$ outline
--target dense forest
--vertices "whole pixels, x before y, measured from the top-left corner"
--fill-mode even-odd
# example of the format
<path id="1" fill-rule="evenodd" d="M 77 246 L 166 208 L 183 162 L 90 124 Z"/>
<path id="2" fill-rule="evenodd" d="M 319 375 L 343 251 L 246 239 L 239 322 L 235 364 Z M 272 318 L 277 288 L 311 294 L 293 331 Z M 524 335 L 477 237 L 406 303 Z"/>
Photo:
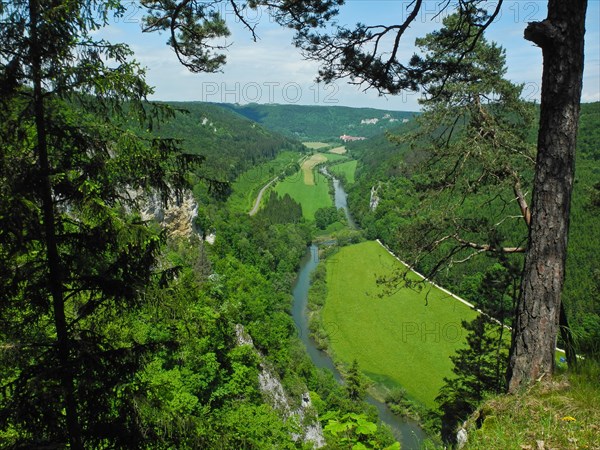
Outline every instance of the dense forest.
<path id="1" fill-rule="evenodd" d="M 92 161 L 78 161 L 76 151 L 56 161 L 56 189 L 77 206 L 61 211 L 60 253 L 72 272 L 65 292 L 71 351 L 69 366 L 80 433 L 86 447 L 159 448 L 302 448 L 327 439 L 334 446 L 337 440 L 335 428 L 322 430 L 317 414 L 331 423 L 346 424 L 351 441 L 368 440 L 381 448 L 394 443 L 391 433 L 379 424 L 375 409 L 362 403 L 362 397 L 340 385 L 330 373 L 316 370 L 306 355 L 289 314 L 291 286 L 300 260 L 311 238 L 311 228 L 302 219 L 301 207 L 287 196 L 271 194 L 257 216 L 227 209 L 226 196 L 210 187 L 216 180 L 230 182 L 243 170 L 275 157 L 281 150 L 300 149 L 299 143 L 265 131 L 259 126 L 212 105 L 190 104 L 191 111 L 177 114 L 154 132 L 167 142 L 180 142 L 182 155 L 202 155 L 207 162 L 185 167 L 192 175 L 188 187 L 211 213 L 211 228 L 218 234 L 213 245 L 207 244 L 186 223 L 175 224 L 189 232 L 170 234 L 168 222 L 187 220 L 169 214 L 169 205 L 177 205 L 175 191 L 154 209 L 164 211 L 149 222 L 140 220 L 139 206 L 162 201 L 154 196 L 125 204 L 126 190 L 115 192 L 109 202 L 92 196 L 108 194 L 93 190 L 78 198 L 78 189 L 100 189 L 95 177 L 124 177 L 131 165 L 147 171 L 139 154 L 123 155 L 95 175 Z M 2 224 L 3 304 L 0 440 L 3 447 L 17 448 L 65 445 L 69 438 L 61 405 L 60 362 L 54 354 L 52 312 L 45 300 L 22 311 L 19 302 L 35 293 L 43 279 L 30 278 L 45 265 L 45 258 L 37 250 L 40 240 L 20 224 L 35 212 L 33 199 L 25 204 L 25 196 L 35 186 L 22 184 L 36 173 L 35 162 L 20 156 L 10 127 L 3 138 L 14 143 L 2 156 L 3 198 Z M 57 120 L 65 120 L 60 130 L 95 126 L 94 118 L 87 116 L 78 103 L 61 102 Z M 75 164 L 93 171 L 82 180 L 67 176 Z M 8 123 L 22 105 L 16 99 L 5 102 Z M 273 384 L 281 384 L 283 398 L 273 399 Z M 31 123 L 19 122 L 22 133 L 35 133 Z M 142 173 L 135 172 L 121 182 L 130 182 Z M 147 133 L 133 127 L 131 137 L 138 131 L 144 140 Z M 27 87 L 13 94 L 28 96 Z M 361 425 L 369 432 L 353 433 Z M 101 251 L 102 259 L 92 256 Z"/>
<path id="2" fill-rule="evenodd" d="M 271 199 L 265 212 L 253 217 L 226 209 L 227 185 L 246 169 L 276 157 L 281 150 L 302 150 L 301 144 L 271 133 L 242 117 L 210 105 L 189 105 L 187 114 L 163 103 L 147 102 L 152 90 L 127 46 L 95 39 L 95 31 L 125 12 L 117 2 L 99 2 L 97 11 L 86 3 L 33 2 L 1 3 L 3 26 L 0 32 L 0 181 L 0 386 L 0 447 L 5 448 L 309 448 L 315 443 L 337 445 L 340 426 L 346 440 L 372 442 L 376 447 L 397 446 L 389 431 L 380 425 L 375 410 L 362 402 L 355 390 L 346 390 L 329 373 L 316 370 L 304 352 L 289 314 L 291 282 L 311 235 L 307 225 L 298 221 L 298 207 L 287 197 Z M 188 201 L 191 191 L 211 212 L 212 229 L 218 233 L 213 245 L 191 230 L 196 207 Z M 269 209 L 293 206 L 296 212 L 282 218 L 268 213 Z"/>
<path id="3" fill-rule="evenodd" d="M 74 301 L 67 314 L 78 350 L 71 358 L 79 423 L 87 447 L 114 445 L 131 448 L 300 448 L 316 437 L 304 435 L 316 423 L 316 412 L 331 421 L 369 427 L 370 433 L 355 436 L 357 441 L 364 436 L 381 445 L 394 443 L 390 433 L 377 425 L 377 413 L 336 382 L 330 374 L 316 370 L 306 355 L 289 314 L 291 285 L 299 262 L 311 238 L 310 229 L 301 220 L 301 209 L 288 197 L 278 198 L 272 194 L 257 217 L 228 211 L 220 197 L 211 198 L 217 212 L 212 219 L 218 239 L 210 246 L 193 233 L 177 237 L 162 233 L 158 224 L 146 224 L 147 239 L 155 243 L 155 269 L 142 285 L 138 282 L 125 309 L 110 304 L 96 309 L 93 297 L 83 296 L 83 287 L 72 291 L 68 301 Z M 17 448 L 62 445 L 67 438 L 59 403 L 45 399 L 60 398 L 59 369 L 46 348 L 52 349 L 51 313 L 42 310 L 18 311 L 18 298 L 30 291 L 14 287 L 12 302 L 3 297 L 2 364 L 2 407 L 0 441 L 3 447 Z M 273 144 L 272 134 L 247 147 L 247 158 L 261 158 L 263 150 Z M 279 403 L 269 400 L 270 391 L 260 384 L 280 379 L 286 396 Z M 210 156 L 216 165 L 229 163 L 229 154 L 216 152 Z M 301 404 L 309 391 L 313 406 L 302 409 Z M 133 223 L 139 222 L 139 215 L 133 213 L 121 219 Z M 10 253 L 3 253 L 4 268 L 12 267 Z M 102 268 L 89 267 L 99 276 L 108 277 Z M 192 129 L 174 135 L 179 138 L 197 133 Z M 79 253 L 80 265 L 93 257 Z M 328 440 L 335 444 L 335 434 L 325 431 Z M 15 218 L 14 212 L 2 214 L 4 219 Z"/>

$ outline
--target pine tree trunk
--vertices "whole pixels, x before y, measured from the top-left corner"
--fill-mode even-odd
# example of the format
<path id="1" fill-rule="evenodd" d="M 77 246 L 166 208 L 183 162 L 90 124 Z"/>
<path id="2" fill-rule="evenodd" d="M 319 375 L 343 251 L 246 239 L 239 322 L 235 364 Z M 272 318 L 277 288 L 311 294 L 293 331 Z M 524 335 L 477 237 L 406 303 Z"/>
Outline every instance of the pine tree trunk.
<path id="1" fill-rule="evenodd" d="M 50 177 L 51 169 L 48 152 L 45 113 L 42 83 L 42 57 L 39 52 L 42 47 L 38 33 L 38 23 L 40 15 L 38 0 L 29 0 L 31 52 L 31 66 L 33 85 L 33 103 L 37 140 L 37 156 L 41 174 L 40 187 L 40 194 L 42 206 L 44 233 L 48 266 L 48 285 L 52 299 L 56 337 L 57 353 L 60 366 L 58 370 L 64 397 L 64 404 L 69 442 L 72 449 L 83 449 L 77 411 L 74 382 L 70 360 L 70 346 L 65 311 L 64 293 L 60 258 L 56 236 L 54 204 L 52 198 L 52 190 Z"/>
<path id="2" fill-rule="evenodd" d="M 571 195 L 574 175 L 575 150 L 579 116 L 584 57 L 584 37 L 587 0 L 548 0 L 548 18 L 542 22 L 531 22 L 525 31 L 525 38 L 541 47 L 543 54 L 543 67 L 540 123 L 535 177 L 534 181 L 528 251 L 526 256 L 520 296 L 517 307 L 508 372 L 508 391 L 513 393 L 540 377 L 551 375 L 554 368 L 556 342 L 559 329 L 561 294 L 564 279 Z"/>

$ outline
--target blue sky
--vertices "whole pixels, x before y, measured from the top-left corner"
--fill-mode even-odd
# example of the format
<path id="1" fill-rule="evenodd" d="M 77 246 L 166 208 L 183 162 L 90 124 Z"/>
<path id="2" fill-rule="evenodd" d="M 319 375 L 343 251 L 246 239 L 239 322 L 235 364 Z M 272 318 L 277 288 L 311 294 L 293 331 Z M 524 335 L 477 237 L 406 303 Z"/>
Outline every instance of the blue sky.
<path id="1" fill-rule="evenodd" d="M 147 79 L 155 88 L 154 99 L 160 100 L 229 102 L 234 103 L 287 103 L 321 105 L 337 105 L 411 111 L 418 110 L 417 94 L 407 93 L 396 96 L 380 97 L 374 92 L 364 92 L 355 86 L 348 85 L 343 80 L 330 85 L 319 85 L 314 82 L 318 68 L 318 63 L 303 60 L 301 54 L 291 43 L 293 32 L 278 26 L 263 12 L 250 12 L 245 16 L 248 22 L 257 24 L 258 42 L 253 42 L 249 33 L 234 17 L 231 10 L 223 7 L 222 14 L 226 17 L 232 33 L 228 39 L 227 64 L 219 74 L 191 74 L 178 63 L 172 51 L 166 44 L 166 35 L 142 34 L 140 30 L 141 13 L 131 1 L 128 12 L 121 20 L 112 22 L 100 35 L 114 42 L 127 42 L 134 51 L 139 62 L 147 68 Z M 508 70 L 507 77 L 515 82 L 524 83 L 524 96 L 529 99 L 539 99 L 542 68 L 541 50 L 523 39 L 523 31 L 529 21 L 543 20 L 546 16 L 546 1 L 525 0 L 505 0 L 500 16 L 487 33 L 488 40 L 495 41 L 506 49 Z M 368 24 L 398 24 L 406 15 L 410 0 L 348 0 L 340 10 L 339 23 L 350 25 L 360 22 Z M 600 0 L 589 0 L 586 29 L 586 62 L 582 101 L 600 101 Z M 441 17 L 436 17 L 441 1 L 426 0 L 424 9 L 403 39 L 402 54 L 408 57 L 413 53 L 414 39 L 441 26 Z"/>

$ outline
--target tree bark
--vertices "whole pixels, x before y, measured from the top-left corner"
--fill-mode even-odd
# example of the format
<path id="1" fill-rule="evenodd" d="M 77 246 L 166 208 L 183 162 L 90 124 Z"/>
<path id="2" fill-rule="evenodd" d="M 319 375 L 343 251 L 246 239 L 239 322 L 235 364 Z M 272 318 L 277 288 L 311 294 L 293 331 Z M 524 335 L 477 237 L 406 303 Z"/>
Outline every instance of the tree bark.
<path id="1" fill-rule="evenodd" d="M 555 361 L 555 350 L 558 332 L 562 289 L 564 282 L 571 195 L 573 183 L 576 139 L 578 125 L 583 74 L 585 19 L 587 0 L 548 0 L 548 18 L 542 22 L 531 22 L 525 30 L 525 38 L 541 47 L 543 55 L 543 67 L 540 122 L 536 166 L 532 198 L 528 251 L 526 256 L 519 300 L 517 306 L 508 371 L 508 392 L 513 393 L 535 380 L 552 374 Z"/>

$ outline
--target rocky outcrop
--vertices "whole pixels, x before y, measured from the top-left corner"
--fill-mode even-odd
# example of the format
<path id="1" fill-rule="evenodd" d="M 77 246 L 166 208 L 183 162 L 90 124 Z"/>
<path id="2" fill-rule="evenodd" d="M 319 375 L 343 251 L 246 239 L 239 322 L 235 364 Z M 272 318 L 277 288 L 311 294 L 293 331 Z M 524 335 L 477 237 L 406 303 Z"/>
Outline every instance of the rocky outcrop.
<path id="1" fill-rule="evenodd" d="M 159 197 L 155 194 L 145 197 L 141 202 L 140 212 L 143 220 L 155 220 L 161 224 L 166 230 L 169 236 L 175 238 L 186 237 L 190 237 L 195 234 L 194 221 L 198 211 L 198 205 L 190 192 L 186 192 L 180 201 L 171 198 L 165 206 Z"/>
<path id="2" fill-rule="evenodd" d="M 378 184 L 377 188 L 376 186 L 372 186 L 370 193 L 370 197 L 369 206 L 370 211 L 375 211 L 379 203 L 380 199 L 378 195 L 377 196 L 377 192 L 380 186 Z"/>
<path id="3" fill-rule="evenodd" d="M 281 382 L 275 373 L 266 363 L 262 355 L 255 348 L 252 339 L 245 331 L 242 325 L 238 324 L 235 329 L 237 345 L 250 345 L 259 355 L 261 360 L 260 371 L 258 377 L 259 386 L 265 400 L 269 404 L 275 409 L 279 411 L 285 419 L 293 419 L 299 424 L 302 431 L 301 434 L 293 436 L 294 440 L 300 440 L 306 443 L 312 444 L 313 448 L 320 448 L 325 446 L 325 439 L 323 435 L 323 431 L 314 409 L 308 391 L 302 394 L 299 407 L 295 407 L 294 404 L 287 394 Z"/>
<path id="4" fill-rule="evenodd" d="M 172 238 L 189 238 L 197 234 L 202 237 L 204 237 L 204 241 L 210 244 L 214 244 L 216 237 L 215 233 L 204 230 L 198 229 L 194 219 L 197 217 L 199 207 L 191 192 L 184 192 L 183 197 L 178 201 L 174 199 L 170 199 L 165 206 L 157 194 L 145 195 L 129 192 L 131 198 L 137 201 L 138 207 L 143 220 L 155 220 L 166 229 L 168 236 Z"/>
<path id="5" fill-rule="evenodd" d="M 314 410 L 309 393 L 305 392 L 302 396 L 300 408 L 296 412 L 299 418 L 303 428 L 304 434 L 302 438 L 304 442 L 309 442 L 313 444 L 313 448 L 320 448 L 326 445 L 325 439 L 323 434 L 323 430 Z"/>
<path id="6" fill-rule="evenodd" d="M 468 433 L 464 425 L 458 430 L 456 437 L 456 448 L 458 449 L 462 449 L 467 442 L 468 440 Z"/>

